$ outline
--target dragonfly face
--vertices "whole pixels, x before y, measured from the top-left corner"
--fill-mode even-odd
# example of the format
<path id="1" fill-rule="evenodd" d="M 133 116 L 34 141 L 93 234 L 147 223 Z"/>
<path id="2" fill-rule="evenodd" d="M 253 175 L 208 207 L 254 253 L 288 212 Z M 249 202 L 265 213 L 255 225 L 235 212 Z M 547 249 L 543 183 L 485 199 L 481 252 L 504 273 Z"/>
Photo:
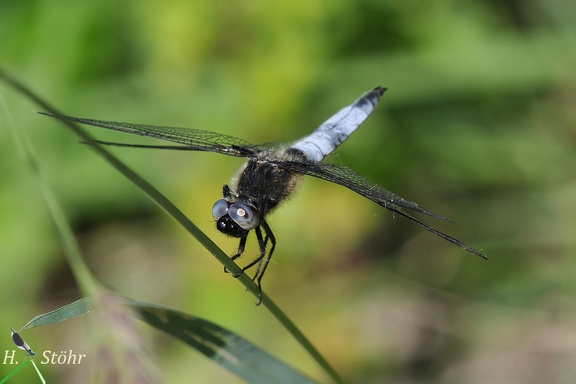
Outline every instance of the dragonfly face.
<path id="1" fill-rule="evenodd" d="M 259 224 L 259 215 L 256 207 L 247 203 L 243 203 L 232 199 L 231 193 L 227 184 L 224 188 L 224 198 L 219 200 L 214 204 L 212 212 L 216 223 L 216 227 L 220 232 L 233 237 L 242 238 L 247 236 L 250 230 L 256 228 Z"/>
<path id="2" fill-rule="evenodd" d="M 258 303 L 261 299 L 261 281 L 275 248 L 276 240 L 265 217 L 293 193 L 302 175 L 308 175 L 341 185 L 404 217 L 425 229 L 473 254 L 486 258 L 483 253 L 452 237 L 416 219 L 410 211 L 445 220 L 447 219 L 401 197 L 366 179 L 347 167 L 321 162 L 353 133 L 372 113 L 386 89 L 378 86 L 348 106 L 340 110 L 309 135 L 290 144 L 280 145 L 253 145 L 243 139 L 204 130 L 146 125 L 106 121 L 54 115 L 40 112 L 53 117 L 94 126 L 173 142 L 178 145 L 138 145 L 96 141 L 100 144 L 130 147 L 202 151 L 208 151 L 248 159 L 238 171 L 230 184 L 223 187 L 223 197 L 213 205 L 212 214 L 218 230 L 227 235 L 240 239 L 237 253 L 230 258 L 234 260 L 243 254 L 249 232 L 254 231 L 258 242 L 259 256 L 243 268 L 242 272 L 256 265 L 253 279 L 257 282 L 260 292 Z"/>

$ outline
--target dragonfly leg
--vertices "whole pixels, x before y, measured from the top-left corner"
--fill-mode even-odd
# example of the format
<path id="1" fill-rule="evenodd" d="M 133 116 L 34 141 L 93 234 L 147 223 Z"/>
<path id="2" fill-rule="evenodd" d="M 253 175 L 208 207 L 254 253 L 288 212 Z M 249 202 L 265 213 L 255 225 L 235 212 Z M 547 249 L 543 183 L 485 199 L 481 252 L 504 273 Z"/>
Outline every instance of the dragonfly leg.
<path id="1" fill-rule="evenodd" d="M 262 224 L 254 229 L 257 239 L 260 251 L 259 256 L 247 265 L 242 268 L 242 272 L 247 270 L 256 265 L 256 270 L 252 280 L 256 282 L 258 287 L 258 300 L 256 305 L 260 305 L 262 298 L 262 294 L 261 281 L 269 262 L 276 244 L 275 238 L 268 224 L 265 221 L 261 223 Z M 266 249 L 269 240 L 272 245 L 268 253 Z M 261 226 L 263 226 L 265 234 L 263 237 Z M 234 259 L 240 255 L 238 254 L 231 258 Z M 244 242 L 239 249 L 243 248 Z"/>
<path id="2" fill-rule="evenodd" d="M 244 237 L 240 239 L 240 241 L 239 246 L 236 254 L 231 257 L 232 262 L 233 261 L 240 257 L 244 252 L 247 239 L 247 237 Z M 238 274 L 234 274 L 233 277 L 237 278 L 238 277 L 244 272 L 243 268 Z M 229 273 L 229 272 L 225 266 L 224 269 L 225 273 Z"/>
<path id="3" fill-rule="evenodd" d="M 263 253 L 262 257 L 263 257 L 260 261 L 257 268 L 257 272 L 254 278 L 256 281 L 258 286 L 259 292 L 258 302 L 257 305 L 261 303 L 262 298 L 261 281 L 263 277 L 271 258 L 275 248 L 276 244 L 276 240 L 271 229 L 265 220 L 261 224 L 264 229 L 266 235 L 263 243 L 265 252 L 266 243 L 270 240 L 271 246 L 270 250 L 265 258 Z"/>
<path id="4" fill-rule="evenodd" d="M 260 272 L 264 258 L 266 255 L 266 250 L 267 236 L 266 239 L 263 238 L 261 230 L 259 226 L 257 229 L 256 227 L 256 234 L 260 250 L 260 254 L 258 258 L 255 259 L 250 265 L 250 266 L 255 265 L 256 265 L 256 270 L 253 278 L 251 279 L 255 281 L 260 274 Z M 244 268 L 248 268 L 250 267 L 248 266 Z"/>

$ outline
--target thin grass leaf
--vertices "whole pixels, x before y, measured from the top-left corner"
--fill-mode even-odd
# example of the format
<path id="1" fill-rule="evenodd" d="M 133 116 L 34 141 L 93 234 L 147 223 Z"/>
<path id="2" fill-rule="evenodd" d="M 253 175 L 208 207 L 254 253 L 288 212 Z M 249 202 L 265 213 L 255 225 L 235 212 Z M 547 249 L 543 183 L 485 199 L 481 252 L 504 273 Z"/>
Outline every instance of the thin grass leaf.
<path id="1" fill-rule="evenodd" d="M 38 368 L 32 359 L 28 359 L 9 374 L 3 379 L 0 382 L 0 384 L 3 384 L 7 382 L 13 376 L 27 365 L 31 362 L 40 380 L 43 384 L 47 384 L 43 376 Z"/>
<path id="2" fill-rule="evenodd" d="M 1 381 L 0 380 L 0 384 L 2 384 L 6 383 L 9 379 L 23 368 L 33 360 L 27 360 L 19 366 L 9 374 Z"/>
<path id="3" fill-rule="evenodd" d="M 145 303 L 126 298 L 117 298 L 138 312 L 141 316 L 141 320 L 187 344 L 234 374 L 251 383 L 315 383 L 317 382 L 287 364 L 277 359 L 237 334 L 204 319 L 179 311 L 155 304 Z M 83 298 L 60 308 L 35 317 L 26 324 L 22 329 L 28 329 L 53 324 L 89 313 L 93 305 L 93 298 Z"/>
<path id="4" fill-rule="evenodd" d="M 21 330 L 25 330 L 57 323 L 83 315 L 90 312 L 92 299 L 90 298 L 83 298 L 74 302 L 52 311 L 42 314 L 36 316 L 23 326 Z"/>
<path id="5" fill-rule="evenodd" d="M 72 229 L 60 205 L 42 171 L 41 163 L 38 158 L 24 131 L 15 128 L 15 124 L 12 120 L 8 125 L 18 151 L 23 160 L 27 164 L 47 207 L 61 240 L 66 258 L 74 276 L 76 282 L 84 295 L 93 295 L 100 289 L 100 285 L 85 263 L 82 257 Z M 17 89 L 29 97 L 33 97 L 32 92 L 23 87 Z M 4 101 L 0 97 L 1 105 L 6 112 L 6 117 L 11 118 L 8 108 L 4 105 Z M 6 81 L 6 75 L 0 67 L 0 77 Z M 17 86 L 17 81 L 9 82 L 10 85 Z M 41 102 L 39 99 L 33 98 L 34 101 Z"/>
<path id="6" fill-rule="evenodd" d="M 97 355 L 100 359 L 97 372 L 108 378 L 123 378 L 121 382 L 158 383 L 155 367 L 148 355 L 143 345 L 143 338 L 130 327 L 138 316 L 121 302 L 116 306 L 115 297 L 106 291 L 92 274 L 85 264 L 71 227 L 56 198 L 42 172 L 41 163 L 38 161 L 32 146 L 28 141 L 24 131 L 15 129 L 15 124 L 11 123 L 10 127 L 20 154 L 29 167 L 36 182 L 61 239 L 66 257 L 77 283 L 84 294 L 90 296 L 92 300 L 83 299 L 54 311 L 35 317 L 24 328 L 31 328 L 37 326 L 57 323 L 89 312 L 91 307 L 101 309 L 93 319 L 100 321 L 95 328 L 99 336 L 93 340 L 100 346 Z M 13 340 L 18 347 L 28 351 L 32 355 L 33 351 L 20 339 L 13 334 Z M 116 342 L 125 338 L 130 334 L 132 343 Z M 34 363 L 33 364 L 40 379 L 44 382 L 42 375 Z M 111 382 L 114 380 L 104 380 L 101 382 Z M 8 110 L 5 106 L 8 115 Z"/>
<path id="7" fill-rule="evenodd" d="M 191 346 L 212 360 L 238 376 L 251 383 L 318 383 L 290 366 L 270 355 L 240 336 L 209 321 L 175 310 L 160 306 L 133 301 L 130 305 L 140 312 L 143 320 L 149 324 L 167 333 Z"/>
<path id="8" fill-rule="evenodd" d="M 36 371 L 36 372 L 40 379 L 43 384 L 46 384 L 46 382 L 43 376 L 40 371 L 36 365 L 33 360 L 30 360 L 33 365 L 33 366 Z"/>

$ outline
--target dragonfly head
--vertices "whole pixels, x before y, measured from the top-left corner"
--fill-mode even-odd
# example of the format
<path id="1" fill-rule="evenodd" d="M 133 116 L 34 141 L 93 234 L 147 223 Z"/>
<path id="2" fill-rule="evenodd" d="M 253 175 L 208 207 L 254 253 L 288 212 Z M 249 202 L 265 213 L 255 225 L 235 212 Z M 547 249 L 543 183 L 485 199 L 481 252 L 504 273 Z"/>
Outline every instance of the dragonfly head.
<path id="1" fill-rule="evenodd" d="M 238 202 L 232 203 L 224 199 L 220 199 L 214 204 L 212 212 L 215 220 L 217 229 L 227 235 L 240 238 L 246 237 L 249 231 L 255 228 L 259 225 L 259 216 L 256 208 L 250 205 Z"/>

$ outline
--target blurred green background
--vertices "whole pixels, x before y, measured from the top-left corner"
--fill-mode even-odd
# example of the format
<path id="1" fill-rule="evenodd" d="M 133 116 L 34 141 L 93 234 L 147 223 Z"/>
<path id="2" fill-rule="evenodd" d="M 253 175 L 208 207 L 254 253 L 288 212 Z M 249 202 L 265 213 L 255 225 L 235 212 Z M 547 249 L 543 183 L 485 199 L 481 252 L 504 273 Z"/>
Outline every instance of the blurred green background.
<path id="1" fill-rule="evenodd" d="M 0 1 L 0 64 L 67 114 L 97 119 L 200 128 L 238 136 L 255 143 L 292 140 L 307 134 L 335 112 L 378 84 L 389 88 L 374 114 L 332 158 L 404 197 L 454 220 L 455 224 L 423 220 L 487 253 L 489 261 L 474 257 L 346 189 L 307 178 L 296 196 L 268 219 L 279 242 L 263 288 L 280 305 L 343 376 L 352 383 L 523 383 L 534 382 L 573 383 L 576 377 L 576 220 L 576 3 L 558 0 L 452 1 L 194 1 Z M 76 299 L 79 294 L 64 259 L 58 237 L 28 168 L 16 150 L 7 126 L 12 124 L 29 135 L 51 186 L 67 214 L 88 263 L 99 279 L 128 297 L 171 306 L 211 320 L 242 335 L 268 351 L 325 382 L 326 376 L 277 323 L 198 243 L 88 147 L 53 120 L 36 114 L 37 107 L 1 84 L 0 139 L 0 328 L 0 351 L 13 348 L 7 327 L 18 328 L 33 316 Z M 215 231 L 210 209 L 242 161 L 215 154 L 112 148 L 113 152 L 162 191 L 227 252 L 233 254 L 238 242 Z M 165 383 L 241 382 L 196 352 L 143 326 Z M 83 318 L 21 334 L 36 351 L 87 350 L 90 330 Z M 97 369 L 89 361 L 83 366 L 40 366 L 49 382 L 82 383 Z M 149 142 L 133 136 L 90 129 L 100 139 L 128 142 Z M 257 252 L 254 238 L 250 238 L 244 263 Z M 0 364 L 1 377 L 14 367 Z"/>

